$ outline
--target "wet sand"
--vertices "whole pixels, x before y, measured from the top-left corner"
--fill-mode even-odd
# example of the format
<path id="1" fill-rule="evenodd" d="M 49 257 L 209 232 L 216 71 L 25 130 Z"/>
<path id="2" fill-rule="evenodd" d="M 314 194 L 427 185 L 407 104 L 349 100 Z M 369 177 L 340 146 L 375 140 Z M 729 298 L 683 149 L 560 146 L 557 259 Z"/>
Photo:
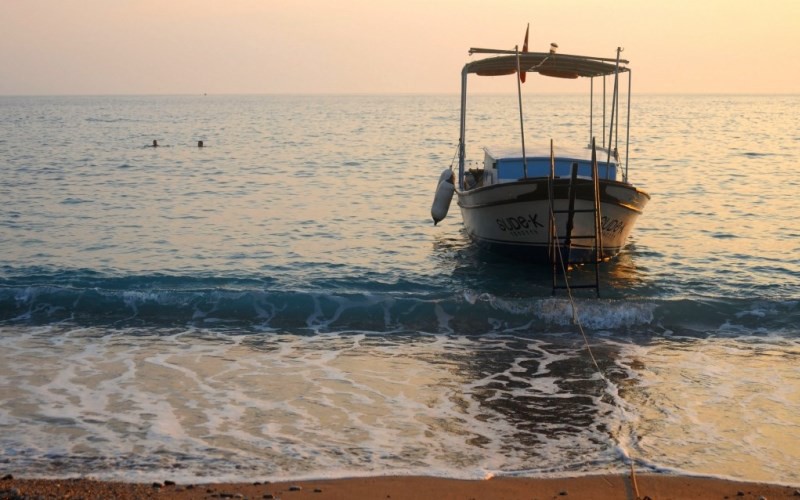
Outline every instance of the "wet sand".
<path id="1" fill-rule="evenodd" d="M 650 499 L 654 500 L 671 499 L 800 499 L 800 488 L 781 485 L 723 480 L 710 478 L 647 474 L 637 475 L 633 481 L 630 475 L 604 475 L 563 478 L 496 478 L 485 480 L 465 480 L 412 476 L 386 476 L 359 478 L 278 482 L 186 484 L 175 484 L 169 481 L 149 484 L 95 481 L 91 479 L 27 479 L 7 476 L 0 480 L 0 500 L 45 498 L 82 499 L 106 498 L 129 499 L 159 498 L 166 499 L 195 499 L 230 498 L 304 500 L 340 500 L 379 499 L 387 500 L 450 499 L 456 500 L 519 499 L 594 499 L 599 500 L 638 499 Z"/>

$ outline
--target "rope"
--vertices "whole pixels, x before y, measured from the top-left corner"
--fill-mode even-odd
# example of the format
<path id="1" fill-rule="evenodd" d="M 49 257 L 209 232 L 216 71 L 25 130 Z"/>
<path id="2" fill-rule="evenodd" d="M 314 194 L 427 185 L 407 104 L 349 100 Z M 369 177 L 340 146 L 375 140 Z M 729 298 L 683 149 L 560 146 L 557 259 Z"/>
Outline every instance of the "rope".
<path id="1" fill-rule="evenodd" d="M 451 158 L 450 170 L 453 170 L 453 167 L 457 156 L 459 151 L 460 142 L 459 140 L 459 144 L 456 145 L 456 149 L 454 153 L 452 160 Z"/>
<path id="2" fill-rule="evenodd" d="M 572 318 L 573 324 L 577 325 L 585 344 L 586 349 L 595 368 L 602 379 L 606 384 L 610 383 L 597 362 L 589 343 L 588 338 L 578 315 L 575 300 L 570 287 L 566 271 L 566 265 L 555 226 L 555 214 L 553 210 L 553 204 L 551 199 L 550 208 L 550 215 L 552 222 L 555 247 L 558 255 L 557 259 L 564 277 L 565 286 L 572 310 Z M 637 500 L 641 499 L 637 483 L 633 457 L 631 455 L 630 460 L 630 476 L 631 480 Z"/>

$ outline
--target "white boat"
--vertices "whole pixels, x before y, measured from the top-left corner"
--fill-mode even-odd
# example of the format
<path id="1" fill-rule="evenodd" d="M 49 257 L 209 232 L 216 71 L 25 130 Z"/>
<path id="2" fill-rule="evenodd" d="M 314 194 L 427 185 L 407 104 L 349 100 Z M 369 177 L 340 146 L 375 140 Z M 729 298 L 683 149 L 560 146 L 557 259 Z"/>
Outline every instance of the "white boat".
<path id="1" fill-rule="evenodd" d="M 616 58 L 605 58 L 557 54 L 553 43 L 550 52 L 541 53 L 486 49 L 471 49 L 470 54 L 492 54 L 488 57 L 467 63 L 462 71 L 460 132 L 457 173 L 448 168 L 441 175 L 432 209 L 434 223 L 446 215 L 453 192 L 456 196 L 466 232 L 478 244 L 536 261 L 553 263 L 558 254 L 568 263 L 597 262 L 611 258 L 621 251 L 650 196 L 628 181 L 628 144 L 630 121 L 630 71 L 618 48 Z M 466 128 L 467 114 L 467 80 L 470 75 L 486 76 L 519 75 L 517 90 L 526 73 L 559 78 L 586 78 L 590 80 L 588 147 L 583 144 L 564 147 L 550 143 L 549 150 L 525 151 L 523 114 L 520 110 L 520 145 L 511 149 L 484 147 L 482 161 L 473 161 L 478 168 L 467 168 Z M 612 80 L 610 92 L 604 91 L 602 139 L 593 138 L 594 121 L 599 121 L 594 112 L 594 78 Z M 626 125 L 619 125 L 619 92 L 621 75 L 627 75 L 627 100 Z M 519 105 L 522 111 L 522 97 L 520 92 Z"/>

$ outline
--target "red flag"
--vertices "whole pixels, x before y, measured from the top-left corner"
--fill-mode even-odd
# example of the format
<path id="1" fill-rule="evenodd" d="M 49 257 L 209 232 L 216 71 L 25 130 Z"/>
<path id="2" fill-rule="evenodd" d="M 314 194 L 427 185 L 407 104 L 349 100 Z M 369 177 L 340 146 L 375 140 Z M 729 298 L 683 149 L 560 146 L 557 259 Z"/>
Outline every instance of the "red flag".
<path id="1" fill-rule="evenodd" d="M 522 51 L 522 53 L 527 53 L 528 51 L 529 26 L 529 23 L 528 23 L 524 40 Z M 519 77 L 521 82 L 525 84 L 526 78 L 526 72 L 524 71 L 520 71 Z"/>

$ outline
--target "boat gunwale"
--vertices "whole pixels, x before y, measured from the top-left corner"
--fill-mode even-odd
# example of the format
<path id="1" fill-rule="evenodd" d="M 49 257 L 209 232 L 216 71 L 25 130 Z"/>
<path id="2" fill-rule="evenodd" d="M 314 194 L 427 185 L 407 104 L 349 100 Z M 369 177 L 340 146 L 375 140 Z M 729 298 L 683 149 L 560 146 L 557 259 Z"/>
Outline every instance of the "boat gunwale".
<path id="1" fill-rule="evenodd" d="M 522 179 L 514 181 L 481 186 L 466 190 L 456 187 L 456 192 L 459 196 L 457 203 L 461 207 L 461 197 L 489 191 L 495 189 L 499 189 L 528 184 L 537 184 L 541 182 L 547 182 L 549 177 L 531 177 L 533 178 Z M 628 182 L 605 179 L 599 179 L 600 185 L 610 185 L 631 190 L 646 197 L 650 202 L 651 196 L 645 191 Z M 554 179 L 556 183 L 569 183 L 570 178 L 558 178 Z M 590 179 L 581 178 L 581 180 L 585 180 L 590 182 Z M 483 205 L 474 205 L 475 208 Z M 518 201 L 513 199 L 512 203 Z M 467 209 L 473 207 L 463 207 Z"/>
<path id="2" fill-rule="evenodd" d="M 516 199 L 512 200 L 504 200 L 476 205 L 465 205 L 461 200 L 457 200 L 457 204 L 460 208 L 468 210 L 477 210 L 485 208 L 508 205 L 519 204 L 532 203 L 532 200 L 519 200 Z M 639 209 L 629 204 L 617 201 L 601 201 L 601 203 L 615 205 L 621 208 L 627 209 L 640 215 L 644 213 L 642 209 Z"/>

